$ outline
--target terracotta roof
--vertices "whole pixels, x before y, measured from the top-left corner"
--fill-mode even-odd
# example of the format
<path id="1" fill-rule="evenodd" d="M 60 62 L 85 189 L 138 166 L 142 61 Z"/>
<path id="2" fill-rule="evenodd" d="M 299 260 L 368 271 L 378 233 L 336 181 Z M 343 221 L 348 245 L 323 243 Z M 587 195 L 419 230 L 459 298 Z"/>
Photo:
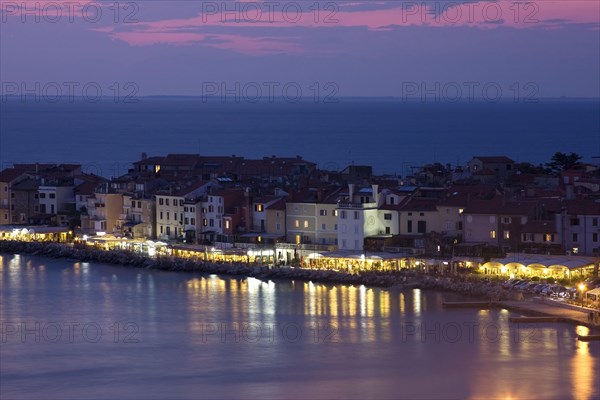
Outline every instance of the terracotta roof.
<path id="1" fill-rule="evenodd" d="M 600 202 L 595 201 L 591 200 L 577 200 L 575 201 L 568 201 L 565 205 L 568 213 L 574 215 L 600 215 Z"/>
<path id="2" fill-rule="evenodd" d="M 164 156 L 152 156 L 154 157 L 149 157 L 133 163 L 135 165 L 152 165 L 159 164 L 164 160 Z"/>
<path id="3" fill-rule="evenodd" d="M 185 166 L 192 167 L 198 163 L 199 159 L 199 155 L 195 154 L 169 154 L 160 162 L 161 166 Z"/>
<path id="4" fill-rule="evenodd" d="M 209 181 L 197 180 L 199 181 L 194 182 L 191 184 L 173 193 L 173 196 L 185 197 L 188 194 L 210 183 Z"/>
<path id="5" fill-rule="evenodd" d="M 266 207 L 267 209 L 272 210 L 286 210 L 286 202 L 285 198 L 281 198 L 281 199 L 270 205 Z"/>
<path id="6" fill-rule="evenodd" d="M 464 213 L 471 214 L 484 214 L 507 215 L 530 215 L 538 202 L 535 200 L 509 201 L 504 200 L 499 196 L 490 200 L 476 200 L 469 202 Z"/>
<path id="7" fill-rule="evenodd" d="M 265 204 L 276 201 L 282 198 L 281 197 L 281 196 L 270 195 L 266 195 L 264 196 L 263 196 L 253 199 L 253 203 L 258 204 Z"/>
<path id="8" fill-rule="evenodd" d="M 100 182 L 96 181 L 88 181 L 83 183 L 82 183 L 76 187 L 75 188 L 74 190 L 75 194 L 80 195 L 93 195 L 95 192 L 96 187 L 98 186 Z"/>
<path id="9" fill-rule="evenodd" d="M 437 204 L 440 202 L 436 199 L 412 198 L 404 204 L 400 209 L 402 211 L 437 211 Z"/>
<path id="10" fill-rule="evenodd" d="M 16 191 L 21 190 L 28 191 L 37 190 L 39 187 L 39 182 L 37 179 L 33 179 L 29 178 L 30 179 L 25 179 L 17 183 L 12 186 L 12 189 Z"/>
<path id="11" fill-rule="evenodd" d="M 0 172 L 0 182 L 10 183 L 12 182 L 26 173 L 26 170 L 17 168 L 6 168 Z"/>
<path id="12" fill-rule="evenodd" d="M 439 205 L 444 206 L 448 206 L 463 207 L 467 205 L 470 200 L 483 199 L 490 199 L 494 197 L 496 193 L 496 189 L 495 186 L 487 185 L 454 185 L 447 190 L 446 195 L 440 202 Z"/>
<path id="13" fill-rule="evenodd" d="M 513 163 L 515 162 L 511 159 L 505 156 L 476 156 L 472 159 L 477 159 L 484 163 Z"/>

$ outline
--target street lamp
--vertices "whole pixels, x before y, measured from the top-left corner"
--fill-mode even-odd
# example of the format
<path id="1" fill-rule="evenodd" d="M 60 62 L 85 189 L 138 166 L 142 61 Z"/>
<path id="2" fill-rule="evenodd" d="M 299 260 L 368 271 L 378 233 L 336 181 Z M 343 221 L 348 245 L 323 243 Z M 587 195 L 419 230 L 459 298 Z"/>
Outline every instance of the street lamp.
<path id="1" fill-rule="evenodd" d="M 582 283 L 580 283 L 578 287 L 581 293 L 581 305 L 583 308 L 584 304 L 584 292 L 586 289 L 586 285 Z"/>

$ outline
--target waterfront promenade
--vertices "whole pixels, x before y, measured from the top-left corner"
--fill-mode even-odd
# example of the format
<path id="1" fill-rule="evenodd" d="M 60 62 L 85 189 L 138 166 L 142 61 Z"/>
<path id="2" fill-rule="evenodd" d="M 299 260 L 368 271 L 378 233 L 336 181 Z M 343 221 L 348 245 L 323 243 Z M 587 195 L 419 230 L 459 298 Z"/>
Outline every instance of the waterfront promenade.
<path id="1" fill-rule="evenodd" d="M 532 298 L 521 301 L 509 300 L 497 302 L 498 305 L 509 310 L 529 315 L 545 316 L 556 317 L 562 321 L 586 326 L 592 328 L 600 328 L 600 323 L 597 321 L 590 323 L 588 319 L 590 311 L 594 310 L 568 305 L 558 303 L 560 302 L 542 298 Z"/>

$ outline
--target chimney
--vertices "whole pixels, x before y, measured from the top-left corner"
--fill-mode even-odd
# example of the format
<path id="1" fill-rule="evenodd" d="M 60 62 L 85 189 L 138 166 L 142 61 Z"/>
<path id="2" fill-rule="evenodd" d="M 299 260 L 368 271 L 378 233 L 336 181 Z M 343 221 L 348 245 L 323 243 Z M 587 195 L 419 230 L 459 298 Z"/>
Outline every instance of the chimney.
<path id="1" fill-rule="evenodd" d="M 349 189 L 349 202 L 351 203 L 353 202 L 354 190 L 354 184 L 350 184 L 348 185 Z"/>
<path id="2" fill-rule="evenodd" d="M 373 184 L 372 186 L 373 198 L 374 202 L 378 205 L 379 205 L 379 199 L 378 186 L 377 184 Z"/>
<path id="3" fill-rule="evenodd" d="M 317 202 L 320 203 L 323 201 L 323 189 L 321 188 L 320 187 L 317 191 Z"/>

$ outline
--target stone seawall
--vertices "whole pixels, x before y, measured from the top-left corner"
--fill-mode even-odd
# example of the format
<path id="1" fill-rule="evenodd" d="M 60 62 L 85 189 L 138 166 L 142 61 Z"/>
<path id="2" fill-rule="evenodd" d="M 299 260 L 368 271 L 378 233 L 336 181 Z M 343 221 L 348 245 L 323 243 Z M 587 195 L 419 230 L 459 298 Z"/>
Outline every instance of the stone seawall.
<path id="1" fill-rule="evenodd" d="M 394 287 L 400 289 L 411 289 L 415 288 L 443 290 L 450 291 L 464 295 L 497 301 L 511 298 L 511 294 L 497 283 L 474 277 L 460 276 L 434 276 L 406 270 L 390 272 L 379 272 L 375 271 L 352 274 L 335 271 L 282 267 L 271 267 L 254 265 L 206 262 L 198 260 L 164 256 L 153 258 L 144 255 L 118 250 L 108 251 L 81 245 L 36 242 L 2 241 L 0 243 L 0 253 L 33 255 L 54 258 L 64 258 L 87 262 L 105 263 L 149 269 L 206 273 L 224 275 L 254 277 L 260 279 L 278 279 L 311 281 L 323 283 L 361 285 L 383 287 Z"/>

